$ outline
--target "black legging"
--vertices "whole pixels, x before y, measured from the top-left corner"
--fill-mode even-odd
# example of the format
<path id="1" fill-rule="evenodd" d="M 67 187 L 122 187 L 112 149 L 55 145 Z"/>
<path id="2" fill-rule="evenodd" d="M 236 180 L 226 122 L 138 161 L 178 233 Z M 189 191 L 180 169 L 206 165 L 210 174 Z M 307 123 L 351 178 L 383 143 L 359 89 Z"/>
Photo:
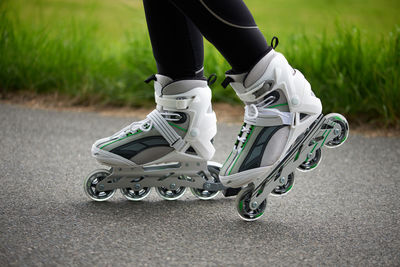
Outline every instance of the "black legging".
<path id="1" fill-rule="evenodd" d="M 175 79 L 203 77 L 203 62 L 204 58 L 203 43 L 203 36 L 214 45 L 230 64 L 233 72 L 238 73 L 249 71 L 252 66 L 267 53 L 271 50 L 261 32 L 258 28 L 250 12 L 242 0 L 143 0 L 148 28 L 154 55 L 159 73 Z"/>

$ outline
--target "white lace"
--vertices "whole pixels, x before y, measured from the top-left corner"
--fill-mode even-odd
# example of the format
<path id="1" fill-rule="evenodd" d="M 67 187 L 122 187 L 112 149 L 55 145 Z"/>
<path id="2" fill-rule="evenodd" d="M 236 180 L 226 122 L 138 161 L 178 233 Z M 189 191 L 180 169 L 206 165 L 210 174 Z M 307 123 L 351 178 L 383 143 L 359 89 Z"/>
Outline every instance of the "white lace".
<path id="1" fill-rule="evenodd" d="M 252 124 L 257 124 L 260 119 L 271 117 L 280 117 L 284 125 L 292 125 L 293 121 L 294 114 L 290 112 L 284 112 L 279 110 L 275 108 L 268 108 L 268 106 L 272 104 L 275 99 L 275 96 L 271 96 L 256 104 L 245 105 L 245 121 Z M 260 124 L 263 126 L 267 126 L 269 125 Z"/>
<path id="2" fill-rule="evenodd" d="M 153 125 L 152 121 L 150 119 L 146 118 L 146 119 L 140 121 L 134 122 L 121 130 L 117 133 L 115 134 L 120 138 L 121 138 L 131 133 L 135 133 L 138 130 L 142 130 L 140 131 L 146 132 L 150 131 L 152 129 Z M 170 121 L 178 121 L 181 119 L 181 115 L 177 114 L 178 113 L 164 112 L 159 113 L 167 120 Z"/>
<path id="3" fill-rule="evenodd" d="M 247 137 L 247 136 L 250 132 L 250 128 L 247 128 L 247 126 L 245 127 L 246 126 L 242 126 L 241 132 L 243 133 L 247 133 L 246 134 L 244 137 L 243 134 L 240 138 L 240 136 L 237 136 L 237 140 L 242 143 L 244 143 L 246 141 Z"/>
<path id="4" fill-rule="evenodd" d="M 245 108 L 245 114 L 246 118 L 250 119 L 255 119 L 258 117 L 259 113 L 263 114 L 266 108 L 271 104 L 272 104 L 275 99 L 275 96 L 270 96 L 268 97 L 259 103 L 255 104 L 246 105 Z"/>

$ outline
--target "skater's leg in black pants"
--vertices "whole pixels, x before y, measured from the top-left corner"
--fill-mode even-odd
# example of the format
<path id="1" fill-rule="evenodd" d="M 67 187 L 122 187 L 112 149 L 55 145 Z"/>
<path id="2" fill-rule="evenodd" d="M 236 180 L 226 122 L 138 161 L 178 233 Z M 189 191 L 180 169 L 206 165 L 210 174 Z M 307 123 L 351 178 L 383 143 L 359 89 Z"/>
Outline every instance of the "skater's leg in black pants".
<path id="1" fill-rule="evenodd" d="M 182 71 L 179 65 L 182 61 L 187 66 L 199 60 L 201 54 L 201 64 L 195 64 L 197 68 L 203 63 L 203 47 L 200 43 L 201 36 L 199 32 L 213 44 L 231 65 L 234 72 L 239 73 L 247 71 L 266 54 L 271 50 L 257 26 L 251 14 L 242 0 L 144 0 L 147 20 L 154 53 L 158 66 L 167 65 L 177 71 Z M 192 45 L 192 50 L 188 49 L 188 45 Z"/>
<path id="2" fill-rule="evenodd" d="M 169 77 L 175 79 L 192 78 L 194 77 L 203 78 L 203 62 L 204 58 L 203 45 L 203 37 L 200 32 L 190 20 L 170 2 L 166 0 L 144 0 L 144 5 L 147 23 L 153 51 L 157 66 L 158 73 Z"/>

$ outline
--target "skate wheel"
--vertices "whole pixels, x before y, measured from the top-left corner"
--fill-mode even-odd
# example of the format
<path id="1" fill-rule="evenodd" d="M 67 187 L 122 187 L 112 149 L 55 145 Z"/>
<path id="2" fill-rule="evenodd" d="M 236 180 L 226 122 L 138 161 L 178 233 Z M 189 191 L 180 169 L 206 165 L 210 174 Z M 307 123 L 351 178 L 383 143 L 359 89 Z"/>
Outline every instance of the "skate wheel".
<path id="1" fill-rule="evenodd" d="M 193 195 L 202 200 L 209 200 L 215 198 L 219 193 L 219 191 L 209 191 L 204 189 L 194 188 L 190 188 L 191 191 Z"/>
<path id="2" fill-rule="evenodd" d="M 219 193 L 219 191 L 212 191 L 203 189 L 195 188 L 190 188 L 191 191 L 193 195 L 202 200 L 209 200 L 215 198 Z M 219 173 L 221 165 L 217 163 L 213 162 L 208 162 L 208 171 L 210 172 L 211 176 L 211 182 L 215 183 L 219 182 Z"/>
<path id="3" fill-rule="evenodd" d="M 84 190 L 88 197 L 93 200 L 96 201 L 105 201 L 111 198 L 114 194 L 116 190 L 100 191 L 96 190 L 96 185 L 101 181 L 110 175 L 112 173 L 108 170 L 104 169 L 99 169 L 92 172 L 85 178 L 84 183 Z"/>
<path id="4" fill-rule="evenodd" d="M 277 196 L 282 196 L 287 194 L 293 187 L 295 179 L 294 178 L 294 173 L 290 173 L 292 174 L 289 174 L 285 182 L 285 184 L 278 186 L 271 192 L 272 195 Z"/>
<path id="5" fill-rule="evenodd" d="M 150 193 L 151 191 L 151 187 L 144 187 L 144 188 L 137 190 L 135 190 L 131 188 L 121 188 L 120 191 L 123 196 L 127 199 L 131 201 L 140 201 L 147 197 Z"/>
<path id="6" fill-rule="evenodd" d="M 297 167 L 298 170 L 304 172 L 310 171 L 318 167 L 318 166 L 321 161 L 322 157 L 322 152 L 320 148 L 318 148 L 315 152 L 313 158 L 309 159 L 307 157 L 307 160 Z"/>
<path id="7" fill-rule="evenodd" d="M 243 220 L 248 221 L 254 221 L 258 219 L 263 215 L 266 208 L 267 200 L 265 199 L 256 209 L 252 210 L 250 206 L 252 204 L 250 203 L 252 192 L 253 194 L 253 187 L 249 186 L 247 186 L 241 190 L 236 198 L 236 205 L 237 211 L 239 215 Z"/>
<path id="8" fill-rule="evenodd" d="M 176 200 L 183 196 L 186 191 L 186 187 L 179 187 L 176 189 L 170 189 L 162 186 L 160 187 L 156 187 L 156 191 L 158 195 L 162 198 L 166 200 Z"/>
<path id="9" fill-rule="evenodd" d="M 349 134 L 349 125 L 345 117 L 340 114 L 334 113 L 332 113 L 327 115 L 328 119 L 336 123 L 337 124 L 339 124 L 341 129 L 339 134 L 336 137 L 329 141 L 325 143 L 325 146 L 329 148 L 333 148 L 338 147 L 344 143 L 347 139 Z"/>

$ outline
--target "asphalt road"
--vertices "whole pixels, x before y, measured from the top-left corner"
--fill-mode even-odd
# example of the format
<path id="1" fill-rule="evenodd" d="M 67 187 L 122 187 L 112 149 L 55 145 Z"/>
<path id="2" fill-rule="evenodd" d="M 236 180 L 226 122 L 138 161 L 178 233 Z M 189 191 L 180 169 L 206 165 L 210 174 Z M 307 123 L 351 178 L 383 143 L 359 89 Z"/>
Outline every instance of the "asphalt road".
<path id="1" fill-rule="evenodd" d="M 90 113 L 47 111 L 0 104 L 0 265 L 26 265 L 45 266 L 52 265 L 84 266 L 95 265 L 99 266 L 184 265 L 209 266 L 236 265 L 363 265 L 367 266 L 384 265 L 400 265 L 400 138 L 368 138 L 352 134 L 346 144 L 338 148 L 323 151 L 323 160 L 318 169 L 308 173 L 296 172 L 296 184 L 291 193 L 283 197 L 270 197 L 266 213 L 260 220 L 250 223 L 242 221 L 235 212 L 234 198 L 225 198 L 221 195 L 210 201 L 200 201 L 187 192 L 183 198 L 174 202 L 161 200 L 154 191 L 147 199 L 138 203 L 129 202 L 118 193 L 107 203 L 96 203 L 88 199 L 82 189 L 83 177 L 99 165 L 90 157 L 90 146 L 96 139 L 109 135 L 132 121 L 128 118 L 105 117 Z M 217 152 L 214 160 L 222 162 L 230 150 L 239 126 L 220 124 L 216 142 Z"/>

